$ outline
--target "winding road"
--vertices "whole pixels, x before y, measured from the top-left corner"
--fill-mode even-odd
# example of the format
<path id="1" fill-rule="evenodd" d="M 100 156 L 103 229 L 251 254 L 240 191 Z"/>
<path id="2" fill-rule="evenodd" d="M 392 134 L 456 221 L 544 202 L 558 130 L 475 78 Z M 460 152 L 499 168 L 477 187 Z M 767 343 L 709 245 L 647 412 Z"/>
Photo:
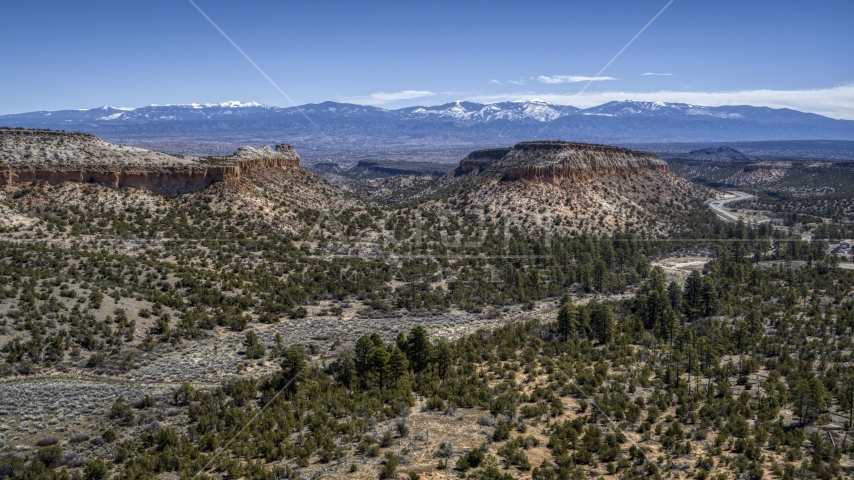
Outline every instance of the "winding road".
<path id="1" fill-rule="evenodd" d="M 715 200 L 709 203 L 709 207 L 717 214 L 727 221 L 737 222 L 740 218 L 723 207 L 727 204 L 754 198 L 754 196 L 743 192 L 735 191 L 728 191 L 726 192 L 737 196 L 736 197 L 724 199 Z"/>

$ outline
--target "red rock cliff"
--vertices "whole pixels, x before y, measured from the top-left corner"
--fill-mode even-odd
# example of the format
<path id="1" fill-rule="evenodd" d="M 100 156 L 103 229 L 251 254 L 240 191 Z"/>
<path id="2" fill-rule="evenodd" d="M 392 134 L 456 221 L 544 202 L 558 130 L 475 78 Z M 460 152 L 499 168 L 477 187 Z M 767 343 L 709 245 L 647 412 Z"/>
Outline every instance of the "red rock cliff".
<path id="1" fill-rule="evenodd" d="M 265 146 L 259 149 L 242 147 L 231 156 L 203 158 L 176 156 L 141 149 L 110 144 L 91 135 L 65 132 L 0 129 L 0 185 L 15 183 L 27 183 L 37 180 L 43 180 L 52 185 L 68 182 L 97 183 L 117 188 L 128 187 L 144 189 L 169 196 L 174 196 L 204 189 L 213 183 L 236 179 L 252 171 L 271 168 L 290 169 L 300 168 L 300 158 L 292 146 L 283 144 L 276 146 L 275 150 Z"/>
<path id="2" fill-rule="evenodd" d="M 635 151 L 623 148 L 600 145 L 566 142 L 551 141 L 547 142 L 522 142 L 509 149 L 492 149 L 473 152 L 461 161 L 456 173 L 458 175 L 475 172 L 498 176 L 504 181 L 527 180 L 543 182 L 559 182 L 565 179 L 576 180 L 593 178 L 599 176 L 626 176 L 649 170 L 660 171 L 670 170 L 665 162 L 652 153 Z"/>

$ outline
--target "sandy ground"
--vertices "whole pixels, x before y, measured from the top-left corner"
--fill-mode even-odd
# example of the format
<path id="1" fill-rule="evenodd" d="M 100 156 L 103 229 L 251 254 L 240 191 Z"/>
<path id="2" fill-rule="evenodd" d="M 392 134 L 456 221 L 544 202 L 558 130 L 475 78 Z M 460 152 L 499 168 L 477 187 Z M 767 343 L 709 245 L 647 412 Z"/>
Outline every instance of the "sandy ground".
<path id="1" fill-rule="evenodd" d="M 682 284 L 694 270 L 702 270 L 706 263 L 710 261 L 712 257 L 696 256 L 687 256 L 685 257 L 674 257 L 652 262 L 652 266 L 660 266 L 664 269 L 667 280 L 676 282 Z"/>

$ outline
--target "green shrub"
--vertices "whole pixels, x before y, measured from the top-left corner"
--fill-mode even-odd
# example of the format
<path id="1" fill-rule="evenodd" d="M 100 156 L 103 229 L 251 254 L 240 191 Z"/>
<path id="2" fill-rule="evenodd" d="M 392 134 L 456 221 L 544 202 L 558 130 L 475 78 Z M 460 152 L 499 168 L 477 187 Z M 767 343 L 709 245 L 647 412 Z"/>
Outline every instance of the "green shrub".
<path id="1" fill-rule="evenodd" d="M 83 472 L 85 480 L 102 480 L 106 478 L 110 470 L 109 465 L 101 459 L 97 459 L 85 465 Z"/>

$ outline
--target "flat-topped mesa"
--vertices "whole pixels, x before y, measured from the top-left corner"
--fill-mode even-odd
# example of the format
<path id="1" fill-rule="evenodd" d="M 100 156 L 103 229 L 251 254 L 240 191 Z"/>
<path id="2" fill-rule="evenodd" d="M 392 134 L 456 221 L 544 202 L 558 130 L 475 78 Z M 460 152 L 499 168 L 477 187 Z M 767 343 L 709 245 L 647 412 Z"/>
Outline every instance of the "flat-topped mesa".
<path id="1" fill-rule="evenodd" d="M 236 163 L 250 161 L 268 161 L 271 166 L 276 166 L 285 165 L 295 167 L 299 167 L 299 157 L 293 146 L 286 144 L 278 144 L 274 149 L 266 145 L 256 149 L 256 148 L 245 146 L 238 148 L 233 154 L 223 157 L 207 157 L 206 160 L 210 162 L 217 162 Z"/>
<path id="2" fill-rule="evenodd" d="M 139 188 L 170 196 L 174 196 L 204 189 L 214 183 L 238 178 L 256 170 L 271 168 L 296 169 L 300 168 L 300 158 L 292 146 L 283 144 L 272 148 L 265 146 L 260 148 L 242 147 L 231 156 L 203 158 L 173 155 L 137 148 L 112 144 L 88 134 L 39 130 L 0 129 L 0 185 L 16 183 L 29 183 L 36 180 L 43 180 L 52 186 L 64 182 L 96 183 L 119 188 L 126 187 Z"/>
<path id="3" fill-rule="evenodd" d="M 200 160 L 213 166 L 230 167 L 230 174 L 238 177 L 242 174 L 257 170 L 269 168 L 295 169 L 300 168 L 300 158 L 293 146 L 286 144 L 279 144 L 273 149 L 266 145 L 257 149 L 247 146 L 240 147 L 234 154 L 224 157 L 208 157 Z"/>
<path id="4" fill-rule="evenodd" d="M 463 174 L 475 171 L 498 176 L 505 181 L 526 180 L 556 183 L 566 179 L 572 180 L 591 179 L 600 176 L 626 176 L 646 171 L 665 171 L 670 170 L 665 162 L 652 153 L 636 151 L 624 148 L 601 145 L 556 141 L 542 141 L 540 142 L 522 142 L 509 149 L 493 149 L 474 152 L 461 161 L 456 174 Z"/>

